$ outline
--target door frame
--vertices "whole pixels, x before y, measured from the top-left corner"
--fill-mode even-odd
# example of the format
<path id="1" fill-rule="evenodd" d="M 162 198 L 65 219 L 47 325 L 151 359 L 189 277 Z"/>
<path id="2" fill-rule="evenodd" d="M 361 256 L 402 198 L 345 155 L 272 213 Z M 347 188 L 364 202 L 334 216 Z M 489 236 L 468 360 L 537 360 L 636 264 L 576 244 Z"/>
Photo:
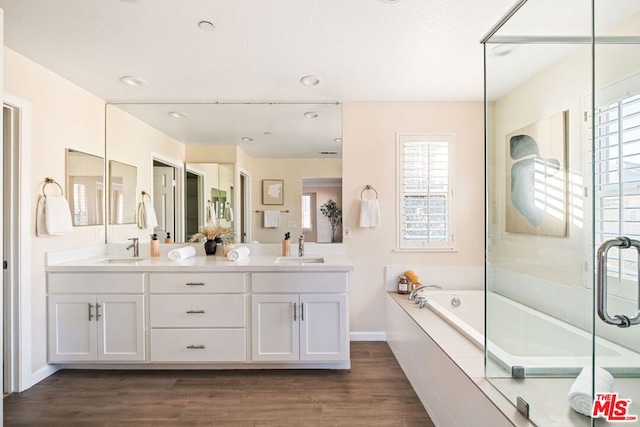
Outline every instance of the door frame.
<path id="1" fill-rule="evenodd" d="M 238 187 L 238 193 L 236 199 L 240 201 L 240 209 L 237 209 L 238 213 L 238 218 L 240 222 L 240 232 L 239 237 L 241 243 L 250 243 L 252 238 L 251 206 L 251 186 L 252 182 L 250 173 L 242 168 L 238 167 L 238 172 L 237 176 L 238 182 L 237 189 Z M 243 228 L 245 232 L 245 236 L 242 236 L 242 232 Z"/>
<path id="2" fill-rule="evenodd" d="M 31 222 L 23 219 L 32 217 L 31 194 L 31 130 L 32 122 L 30 102 L 5 93 L 2 105 L 16 110 L 18 117 L 16 138 L 11 138 L 13 146 L 11 150 L 14 158 L 13 164 L 17 166 L 17 172 L 11 175 L 18 181 L 11 184 L 12 199 L 16 205 L 9 207 L 10 215 L 2 219 L 17 227 L 17 234 L 4 236 L 11 254 L 4 254 L 10 262 L 8 274 L 9 288 L 9 301 L 3 301 L 3 310 L 7 310 L 3 315 L 3 330 L 5 335 L 3 353 L 7 383 L 3 385 L 3 392 L 20 392 L 32 387 L 31 357 Z"/>
<path id="3" fill-rule="evenodd" d="M 151 152 L 150 167 L 150 181 L 153 186 L 154 160 L 165 164 L 175 169 L 175 181 L 174 202 L 176 211 L 175 214 L 175 221 L 176 227 L 174 231 L 174 242 L 182 244 L 185 232 L 184 215 L 185 204 L 184 197 L 184 163 L 155 152 Z"/>

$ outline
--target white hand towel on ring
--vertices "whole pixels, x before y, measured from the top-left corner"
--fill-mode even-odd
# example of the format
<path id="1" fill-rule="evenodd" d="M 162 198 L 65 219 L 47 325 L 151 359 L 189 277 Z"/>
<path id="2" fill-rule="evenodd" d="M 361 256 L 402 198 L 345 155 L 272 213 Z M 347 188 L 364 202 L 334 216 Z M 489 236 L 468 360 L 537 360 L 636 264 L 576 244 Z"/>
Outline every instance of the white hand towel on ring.
<path id="1" fill-rule="evenodd" d="M 153 206 L 151 202 L 147 200 L 140 202 L 138 206 L 138 228 L 143 229 L 156 228 L 158 225 L 156 214 Z"/>
<path id="2" fill-rule="evenodd" d="M 379 206 L 378 199 L 362 199 L 361 201 L 360 214 L 359 227 L 364 228 L 375 228 L 380 226 L 380 211 Z"/>
<path id="3" fill-rule="evenodd" d="M 571 386 L 567 397 L 570 405 L 573 410 L 579 413 L 587 416 L 591 416 L 593 403 L 592 390 L 592 377 L 591 366 L 585 366 Z M 607 371 L 599 367 L 595 367 L 595 393 L 611 393 L 613 390 L 614 377 Z"/>
<path id="4" fill-rule="evenodd" d="M 69 205 L 65 197 L 61 195 L 49 195 L 44 197 L 44 213 L 46 229 L 47 234 L 52 236 L 59 235 L 65 235 L 70 234 L 73 230 L 73 225 Z"/>

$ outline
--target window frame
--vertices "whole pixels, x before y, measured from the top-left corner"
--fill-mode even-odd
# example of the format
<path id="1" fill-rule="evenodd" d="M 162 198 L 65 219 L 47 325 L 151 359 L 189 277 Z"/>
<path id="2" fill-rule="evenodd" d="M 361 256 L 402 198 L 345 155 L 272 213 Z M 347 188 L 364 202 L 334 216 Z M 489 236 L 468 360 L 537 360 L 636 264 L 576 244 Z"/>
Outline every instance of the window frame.
<path id="1" fill-rule="evenodd" d="M 454 133 L 398 132 L 396 136 L 396 233 L 395 252 L 456 252 L 455 229 L 455 200 L 454 196 L 455 170 L 455 137 Z M 447 206 L 447 239 L 443 242 L 430 242 L 423 240 L 416 240 L 412 242 L 403 238 L 403 232 L 405 228 L 404 203 L 406 193 L 412 193 L 404 189 L 404 145 L 407 142 L 446 143 L 448 151 L 447 174 L 447 190 L 446 194 Z"/>

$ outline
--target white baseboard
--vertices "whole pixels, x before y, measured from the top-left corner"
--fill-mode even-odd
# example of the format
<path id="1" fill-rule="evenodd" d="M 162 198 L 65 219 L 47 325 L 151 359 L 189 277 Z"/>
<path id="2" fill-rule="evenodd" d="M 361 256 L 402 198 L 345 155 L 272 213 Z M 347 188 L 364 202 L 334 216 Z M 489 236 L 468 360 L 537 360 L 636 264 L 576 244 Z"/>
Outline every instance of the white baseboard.
<path id="1" fill-rule="evenodd" d="M 382 331 L 371 331 L 369 332 L 350 332 L 350 341 L 387 341 L 387 336 L 386 332 Z"/>
<path id="2" fill-rule="evenodd" d="M 31 384 L 25 384 L 25 390 L 45 379 L 59 370 L 59 368 L 51 365 L 47 365 L 34 372 L 31 376 Z"/>

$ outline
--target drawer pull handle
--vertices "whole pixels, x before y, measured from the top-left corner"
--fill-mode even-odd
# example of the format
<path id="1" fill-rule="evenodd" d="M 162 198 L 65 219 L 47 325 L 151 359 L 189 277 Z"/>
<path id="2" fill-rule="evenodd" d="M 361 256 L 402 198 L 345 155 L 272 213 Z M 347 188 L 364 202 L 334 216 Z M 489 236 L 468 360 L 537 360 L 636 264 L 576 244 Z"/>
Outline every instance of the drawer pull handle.
<path id="1" fill-rule="evenodd" d="M 202 282 L 189 282 L 185 284 L 188 286 L 202 286 L 206 285 Z"/>
<path id="2" fill-rule="evenodd" d="M 203 345 L 191 345 L 187 346 L 187 349 L 205 349 L 205 346 Z"/>
<path id="3" fill-rule="evenodd" d="M 203 314 L 206 312 L 203 310 L 189 310 L 185 312 L 188 314 Z"/>

